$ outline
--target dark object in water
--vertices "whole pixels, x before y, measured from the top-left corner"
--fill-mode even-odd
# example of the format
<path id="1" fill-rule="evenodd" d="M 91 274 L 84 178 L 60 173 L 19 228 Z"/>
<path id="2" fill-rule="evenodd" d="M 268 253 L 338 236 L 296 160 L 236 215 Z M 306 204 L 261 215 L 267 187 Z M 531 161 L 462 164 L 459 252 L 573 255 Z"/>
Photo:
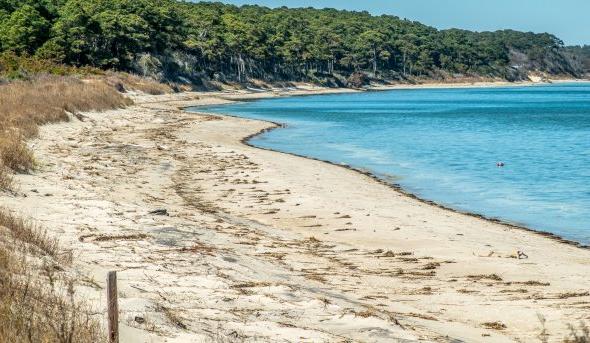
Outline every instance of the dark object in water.
<path id="1" fill-rule="evenodd" d="M 149 212 L 149 214 L 163 216 L 169 216 L 167 209 L 156 209 L 156 210 Z"/>
<path id="2" fill-rule="evenodd" d="M 505 163 L 503 162 L 498 162 L 496 163 L 497 167 L 504 167 L 505 165 Z"/>

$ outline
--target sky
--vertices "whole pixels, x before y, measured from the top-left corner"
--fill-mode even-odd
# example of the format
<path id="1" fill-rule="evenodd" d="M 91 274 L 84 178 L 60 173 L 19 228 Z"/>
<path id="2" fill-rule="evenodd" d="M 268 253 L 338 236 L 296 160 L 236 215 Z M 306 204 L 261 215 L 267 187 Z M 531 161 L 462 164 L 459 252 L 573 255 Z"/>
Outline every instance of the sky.
<path id="1" fill-rule="evenodd" d="M 272 7 L 310 7 L 323 8 L 327 7 L 354 10 L 365 10 L 375 14 L 389 14 L 421 22 L 440 29 L 451 28 L 459 28 L 480 31 L 486 31 L 510 28 L 523 31 L 544 32 L 549 32 L 560 38 L 568 45 L 590 44 L 590 0 L 361 0 L 230 0 L 220 0 L 224 2 L 238 5 L 247 4 L 256 4 Z"/>

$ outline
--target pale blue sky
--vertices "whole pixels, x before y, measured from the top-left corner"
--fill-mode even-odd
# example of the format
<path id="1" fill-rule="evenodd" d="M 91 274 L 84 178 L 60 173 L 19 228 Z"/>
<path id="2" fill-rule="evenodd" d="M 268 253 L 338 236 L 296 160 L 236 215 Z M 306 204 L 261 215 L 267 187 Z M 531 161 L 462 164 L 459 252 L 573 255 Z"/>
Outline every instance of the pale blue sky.
<path id="1" fill-rule="evenodd" d="M 568 44 L 590 44 L 590 0 L 363 0 L 223 0 L 222 2 L 239 5 L 244 4 L 256 4 L 272 7 L 286 6 L 291 7 L 314 7 L 321 8 L 326 7 L 355 10 L 366 10 L 374 14 L 388 14 L 419 21 L 425 24 L 439 28 L 449 28 L 453 27 L 481 31 L 509 28 L 526 31 L 553 33 Z"/>

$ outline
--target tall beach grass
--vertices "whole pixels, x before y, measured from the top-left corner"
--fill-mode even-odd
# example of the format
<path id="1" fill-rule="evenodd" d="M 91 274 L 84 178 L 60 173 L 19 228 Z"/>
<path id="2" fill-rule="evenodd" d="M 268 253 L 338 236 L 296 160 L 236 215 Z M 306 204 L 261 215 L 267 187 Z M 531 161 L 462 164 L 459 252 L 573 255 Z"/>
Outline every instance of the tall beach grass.
<path id="1" fill-rule="evenodd" d="M 0 343 L 9 342 L 100 342 L 105 341 L 99 318 L 89 312 L 89 308 L 74 295 L 77 281 L 66 272 L 71 261 L 71 255 L 62 251 L 56 239 L 31 221 L 24 219 L 4 208 L 0 208 Z M 47 74 L 18 80 L 0 82 L 0 191 L 12 190 L 16 187 L 13 173 L 29 173 L 35 169 L 34 153 L 27 144 L 27 140 L 38 135 L 40 125 L 70 120 L 76 113 L 86 111 L 103 111 L 128 106 L 133 102 L 126 97 L 104 77 L 95 76 L 84 79 L 74 76 L 52 75 Z M 7 70 L 0 62 L 0 71 Z"/>
<path id="2" fill-rule="evenodd" d="M 44 230 L 30 221 L 17 216 L 5 209 L 0 208 L 0 343 L 9 342 L 58 342 L 62 343 L 85 342 L 105 342 L 104 332 L 99 321 L 85 304 L 76 300 L 75 293 L 76 280 L 68 276 L 64 269 L 71 263 L 71 254 L 62 251 L 57 240 L 53 238 Z"/>

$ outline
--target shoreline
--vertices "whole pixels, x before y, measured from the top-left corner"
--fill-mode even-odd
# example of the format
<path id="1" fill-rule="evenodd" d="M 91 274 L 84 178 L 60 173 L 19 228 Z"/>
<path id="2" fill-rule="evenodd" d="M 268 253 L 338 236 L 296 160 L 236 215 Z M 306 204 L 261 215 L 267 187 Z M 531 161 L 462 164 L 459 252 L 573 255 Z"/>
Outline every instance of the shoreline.
<path id="1" fill-rule="evenodd" d="M 421 215 L 414 214 L 417 222 L 430 222 L 431 218 L 435 213 L 440 218 L 456 218 L 461 222 L 470 223 L 465 225 L 456 235 L 463 237 L 469 234 L 475 236 L 476 245 L 486 242 L 496 240 L 492 238 L 498 235 L 502 236 L 501 240 L 511 246 L 519 247 L 510 254 L 502 253 L 498 254 L 496 247 L 498 243 L 484 244 L 493 248 L 489 248 L 491 251 L 484 253 L 477 252 L 477 249 L 471 252 L 471 259 L 476 258 L 471 263 L 479 264 L 484 262 L 478 260 L 493 257 L 514 258 L 520 266 L 525 266 L 529 264 L 538 264 L 528 257 L 539 253 L 538 249 L 533 247 L 538 245 L 545 247 L 540 249 L 548 253 L 551 251 L 550 255 L 556 253 L 562 257 L 554 258 L 561 268 L 561 263 L 566 263 L 564 256 L 573 256 L 578 255 L 585 256 L 590 250 L 582 246 L 577 242 L 569 241 L 550 233 L 545 233 L 528 228 L 504 222 L 494 219 L 471 213 L 467 213 L 455 210 L 433 202 L 428 200 L 421 199 L 415 195 L 406 192 L 370 173 L 347 166 L 304 156 L 272 150 L 251 145 L 248 141 L 248 139 L 259 134 L 282 127 L 281 123 L 274 123 L 270 121 L 259 120 L 243 118 L 238 116 L 212 114 L 205 111 L 200 111 L 198 106 L 193 106 L 196 112 L 187 112 L 189 113 L 218 118 L 222 122 L 232 127 L 237 124 L 240 127 L 239 132 L 245 132 L 242 134 L 233 136 L 242 148 L 238 148 L 249 158 L 253 158 L 257 155 L 261 155 L 256 160 L 266 162 L 260 167 L 264 170 L 273 170 L 287 164 L 300 171 L 290 171 L 290 173 L 297 175 L 297 181 L 291 180 L 289 189 L 293 191 L 293 194 L 297 194 L 309 196 L 308 192 L 318 186 L 314 182 L 319 182 L 324 183 L 323 180 L 328 184 L 322 194 L 316 194 L 329 204 L 331 198 L 325 195 L 334 192 L 334 186 L 344 199 L 348 197 L 354 197 L 361 194 L 372 202 L 385 202 L 396 194 L 403 199 L 402 202 L 407 204 L 412 214 L 417 208 L 414 206 L 419 206 L 425 214 Z M 252 215 L 252 219 L 266 225 L 280 225 L 286 220 L 290 226 L 293 220 L 299 221 L 302 220 L 312 222 L 306 225 L 298 224 L 300 229 L 315 240 L 318 236 L 315 228 L 322 228 L 327 226 L 323 222 L 315 219 L 308 220 L 307 211 L 299 210 L 296 218 L 294 213 L 286 216 L 291 219 L 281 219 L 283 216 L 276 214 L 275 209 L 280 210 L 280 213 L 298 208 L 279 206 L 272 207 L 271 211 L 260 214 Z M 351 233 L 347 235 L 345 230 L 342 235 L 339 234 L 326 236 L 326 239 L 333 244 L 343 244 L 350 245 L 351 250 L 355 250 L 359 245 L 364 246 L 368 249 L 376 249 L 375 252 L 388 251 L 382 246 L 390 246 L 389 244 L 396 244 L 396 240 L 390 242 L 390 237 L 384 236 L 376 241 L 371 240 L 366 242 L 364 237 L 371 232 L 368 231 L 362 234 Z M 555 281 L 536 281 L 541 274 L 544 278 L 546 273 L 550 274 L 553 272 L 546 271 L 534 277 L 530 276 L 526 277 L 523 269 L 512 277 L 522 281 L 511 281 L 505 282 L 506 285 L 517 284 L 549 284 L 553 285 Z M 506 275 L 502 272 L 493 272 L 496 268 L 505 269 L 501 262 L 491 269 L 484 267 L 484 274 L 480 274 L 473 272 L 468 277 L 478 277 L 491 278 L 501 280 L 506 280 Z M 442 249 L 442 255 L 437 257 L 444 259 L 442 256 L 455 256 L 456 252 L 452 252 L 451 246 L 447 248 L 439 248 L 439 239 L 430 243 L 418 244 L 426 251 Z M 471 330 L 465 327 L 461 329 L 457 327 L 452 330 L 446 332 L 455 332 L 450 336 L 459 335 L 456 337 L 469 337 L 466 341 L 479 341 L 473 336 L 466 335 L 464 332 L 468 332 Z M 577 284 L 572 277 L 576 272 L 572 272 L 578 268 L 573 266 L 572 262 L 567 262 L 569 269 L 562 271 L 562 276 L 565 272 L 570 275 L 571 283 L 568 283 L 568 288 Z M 350 184 L 342 185 L 340 189 L 337 185 L 332 186 L 333 178 L 341 178 L 349 180 Z M 306 175 L 309 173 L 315 175 L 319 175 L 317 181 L 309 180 L 299 180 L 299 175 Z M 478 316 L 473 311 L 477 308 L 476 304 L 471 304 L 471 306 L 462 310 L 469 312 L 470 316 Z M 294 182 L 304 185 L 309 183 L 309 187 L 303 186 L 308 191 L 296 190 L 292 190 L 295 186 Z M 346 214 L 355 205 L 349 204 L 347 200 L 342 200 L 341 206 L 345 206 L 348 210 L 341 212 Z M 210 129 L 219 133 L 227 129 L 231 131 L 228 127 L 215 125 Z M 368 189 L 376 190 L 380 187 L 384 187 L 388 190 L 383 192 L 381 195 L 373 194 Z M 451 283 L 455 280 L 458 270 L 454 272 L 447 272 L 445 275 L 450 278 Z M 231 208 L 240 211 L 242 211 L 248 207 L 244 205 L 232 205 Z M 396 208 L 394 204 L 390 207 L 385 205 L 385 212 L 379 218 L 388 218 L 384 216 L 391 209 Z M 515 236 L 521 237 L 517 240 L 534 241 L 538 243 L 518 244 Z M 234 140 L 225 138 L 219 141 L 215 139 L 212 141 L 225 144 Z M 381 225 L 381 220 L 367 224 L 369 230 L 373 225 Z M 524 327 L 529 327 L 533 321 L 530 317 L 527 324 L 519 323 Z M 489 304 L 496 312 L 496 307 L 500 303 L 494 302 Z M 254 100 L 258 95 L 248 95 L 246 100 Z M 527 257 L 522 260 L 518 257 L 523 250 Z M 457 290 L 469 294 L 471 291 L 467 288 Z M 577 257 L 576 261 L 590 262 L 586 257 L 581 260 Z M 561 323 L 563 319 L 554 318 L 555 324 Z M 354 179 L 359 181 L 355 188 L 351 181 Z M 365 200 L 360 200 L 356 206 L 363 206 Z M 471 266 L 466 269 L 483 270 L 478 267 Z M 336 204 L 332 211 L 343 208 Z M 419 237 L 423 237 L 426 233 L 415 233 Z M 482 231 L 483 226 L 490 227 L 487 231 Z M 231 144 L 232 149 L 237 149 L 238 145 Z M 249 125 L 257 129 L 246 130 Z M 485 317 L 488 310 L 481 309 Z M 370 213 L 365 215 L 373 217 L 376 213 Z M 403 231 L 404 226 L 399 226 L 394 230 L 398 230 L 401 227 Z M 369 188 L 366 190 L 358 191 L 359 188 Z M 283 94 L 280 96 L 290 96 L 293 94 Z M 488 283 L 486 287 L 492 287 L 492 283 Z M 415 252 L 413 256 L 419 256 L 419 253 Z M 435 223 L 442 223 L 442 221 L 435 220 Z M 237 97 L 240 101 L 244 99 L 243 97 Z M 452 327 L 445 327 L 444 330 L 448 330 Z M 318 94 L 317 91 L 308 95 Z M 326 210 L 322 217 L 328 214 Z M 330 225 L 336 225 L 329 220 Z M 424 275 L 420 272 L 415 272 L 419 275 Z M 526 293 L 531 290 L 521 290 Z M 572 294 L 578 294 L 578 292 L 569 292 Z M 453 247 L 460 250 L 465 248 Z M 450 237 L 451 242 L 456 240 Z M 232 100 L 225 98 L 226 102 Z M 329 176 L 321 176 L 324 174 L 329 174 Z M 208 195 L 207 199 L 213 199 L 216 197 L 210 198 Z M 251 212 L 246 210 L 243 214 Z M 194 133 L 198 136 L 202 133 Z M 390 250 L 385 256 L 389 256 Z M 432 256 L 438 256 L 434 252 Z M 344 178 L 345 174 L 350 176 Z M 393 195 L 388 193 L 394 191 Z M 341 231 L 341 229 L 337 229 L 336 232 Z M 242 199 L 238 195 L 237 199 Z M 502 292 L 508 292 L 507 289 Z M 506 309 L 503 311 L 512 311 Z M 542 311 L 538 313 L 547 313 Z M 316 214 L 311 217 L 315 218 Z M 316 218 L 320 218 L 319 214 Z M 456 223 L 454 219 L 451 221 Z M 319 241 L 323 241 L 322 237 Z M 438 280 L 442 282 L 448 281 Z M 429 289 L 428 285 L 425 289 Z M 528 281 L 523 281 L 528 278 Z M 283 175 L 284 171 L 280 173 Z M 460 331 L 453 331 L 457 329 Z"/>
<path id="2" fill-rule="evenodd" d="M 542 328 L 536 314 L 546 317 L 546 330 L 555 341 L 570 334 L 568 325 L 588 320 L 590 251 L 489 221 L 440 208 L 408 196 L 370 175 L 338 165 L 250 146 L 242 141 L 249 136 L 274 127 L 269 122 L 191 112 L 181 108 L 227 103 L 233 98 L 255 98 L 261 94 L 199 92 L 156 96 L 130 93 L 137 103 L 128 108 L 100 113 L 84 113 L 70 122 L 43 126 L 38 139 L 32 141 L 40 168 L 31 174 L 16 176 L 21 188 L 17 194 L 0 194 L 0 204 L 38 222 L 75 255 L 71 273 L 82 281 L 75 293 L 87 301 L 98 318 L 105 320 L 104 282 L 107 271 L 118 271 L 120 295 L 121 340 L 131 343 L 154 342 L 218 341 L 230 336 L 243 341 L 335 342 L 345 340 L 357 342 L 430 341 L 506 342 L 535 340 Z M 515 251 L 525 251 L 527 258 L 519 258 Z M 266 97 L 292 94 L 265 93 Z"/>
<path id="3" fill-rule="evenodd" d="M 312 160 L 347 169 L 371 178 L 375 181 L 388 187 L 408 197 L 419 201 L 425 204 L 455 213 L 473 217 L 512 228 L 521 230 L 554 240 L 560 243 L 577 247 L 577 248 L 590 250 L 590 245 L 586 245 L 576 241 L 568 239 L 556 234 L 546 231 L 539 230 L 522 225 L 516 224 L 504 219 L 489 217 L 485 215 L 474 212 L 464 211 L 450 207 L 439 202 L 427 199 L 406 190 L 401 185 L 388 182 L 372 172 L 363 170 L 344 164 L 339 164 L 328 160 L 324 160 L 308 156 L 261 147 L 251 144 L 249 140 L 270 131 L 283 128 L 284 124 L 265 120 L 257 120 L 272 124 L 272 126 L 246 137 L 241 140 L 243 144 L 250 147 Z M 214 113 L 200 112 L 208 115 L 217 116 L 225 116 L 251 120 L 256 120 L 237 116 L 216 114 Z"/>
<path id="4" fill-rule="evenodd" d="M 558 84 L 577 83 L 590 83 L 590 79 L 557 79 L 545 81 L 520 81 L 516 82 L 502 81 L 460 82 L 453 83 L 439 82 L 412 84 L 372 85 L 361 88 L 331 88 L 306 84 L 293 89 L 279 88 L 275 88 L 251 90 L 235 90 L 222 92 L 216 97 L 230 102 L 247 101 L 253 101 L 275 97 L 309 96 L 333 94 L 343 94 L 361 92 L 375 92 L 401 90 L 440 89 L 485 88 L 510 88 L 523 87 L 546 86 Z M 193 107 L 202 106 L 208 106 L 200 104 Z"/>
<path id="5" fill-rule="evenodd" d="M 284 128 L 284 123 L 276 122 L 269 120 L 244 118 L 236 115 L 226 114 L 211 113 L 204 111 L 195 112 L 187 110 L 190 108 L 196 108 L 209 105 L 204 105 L 196 105 L 178 108 L 193 113 L 201 113 L 212 116 L 229 117 L 262 122 L 269 123 L 268 127 L 245 137 L 240 140 L 245 145 L 254 148 L 298 157 L 325 163 L 350 170 L 371 178 L 375 181 L 388 187 L 399 193 L 428 205 L 456 213 L 488 221 L 497 224 L 535 234 L 558 242 L 564 244 L 576 247 L 581 249 L 590 250 L 590 244 L 584 244 L 580 242 L 566 238 L 554 233 L 519 224 L 513 223 L 506 219 L 490 217 L 480 213 L 460 210 L 446 205 L 442 203 L 427 199 L 404 189 L 401 185 L 389 182 L 381 178 L 372 172 L 353 167 L 349 165 L 336 163 L 328 160 L 324 160 L 305 155 L 281 151 L 257 146 L 251 143 L 250 140 L 255 137 L 277 129 Z M 444 84 L 438 84 L 424 87 L 411 85 L 397 86 L 390 88 L 383 88 L 360 90 L 370 92 L 375 91 L 382 91 L 416 89 L 446 89 L 461 88 L 506 87 L 503 81 L 497 84 L 485 82 L 484 86 L 477 84 L 462 84 L 455 87 L 448 87 Z M 344 94 L 354 92 L 358 92 L 359 90 L 352 90 L 348 92 L 344 89 L 328 89 L 325 93 L 322 90 L 312 91 L 306 94 L 283 94 L 279 97 L 298 97 L 319 95 L 340 94 Z M 540 82 L 525 82 L 521 84 L 513 84 L 507 87 L 550 85 L 554 83 L 590 83 L 590 80 L 555 80 L 551 83 Z M 256 93 L 250 93 L 250 96 L 244 99 L 223 99 L 228 101 L 227 105 L 237 102 L 250 101 L 257 101 L 266 99 L 266 96 L 256 98 Z M 337 90 L 333 92 L 329 90 Z M 341 92 L 338 90 L 345 90 Z M 225 104 L 218 104 L 222 106 Z"/>

